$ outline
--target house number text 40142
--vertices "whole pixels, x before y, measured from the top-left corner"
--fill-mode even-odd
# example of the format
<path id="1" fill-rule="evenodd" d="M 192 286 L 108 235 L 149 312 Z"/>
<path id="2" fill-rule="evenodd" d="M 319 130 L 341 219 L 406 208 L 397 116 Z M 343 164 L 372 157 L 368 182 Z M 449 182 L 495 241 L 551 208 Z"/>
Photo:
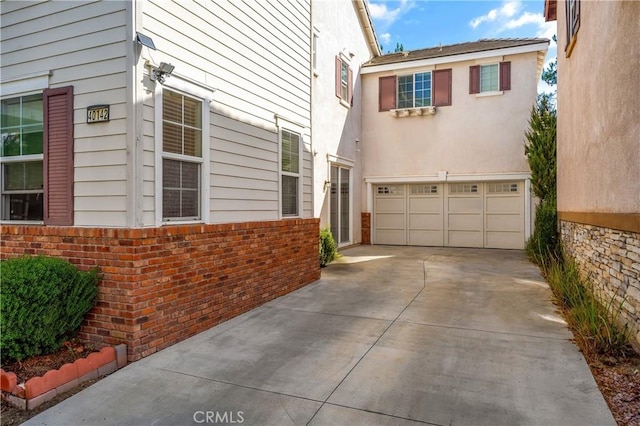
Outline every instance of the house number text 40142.
<path id="1" fill-rule="evenodd" d="M 94 105 L 96 106 L 91 106 L 87 108 L 87 123 L 91 123 L 104 122 L 109 121 L 110 117 L 110 105 Z"/>

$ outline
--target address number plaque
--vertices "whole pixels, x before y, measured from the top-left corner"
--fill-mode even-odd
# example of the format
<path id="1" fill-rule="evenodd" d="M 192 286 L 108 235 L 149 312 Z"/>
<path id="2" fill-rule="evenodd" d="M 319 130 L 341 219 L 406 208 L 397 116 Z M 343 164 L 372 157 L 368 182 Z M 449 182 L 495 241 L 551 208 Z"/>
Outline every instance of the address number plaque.
<path id="1" fill-rule="evenodd" d="M 87 107 L 87 123 L 92 123 L 105 122 L 110 120 L 110 105 L 95 105 Z"/>

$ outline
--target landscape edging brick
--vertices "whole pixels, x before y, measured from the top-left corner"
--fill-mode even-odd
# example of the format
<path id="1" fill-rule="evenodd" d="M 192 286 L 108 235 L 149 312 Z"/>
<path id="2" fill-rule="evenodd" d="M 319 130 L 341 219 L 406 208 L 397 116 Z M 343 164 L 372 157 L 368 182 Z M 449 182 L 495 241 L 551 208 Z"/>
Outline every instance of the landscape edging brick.
<path id="1" fill-rule="evenodd" d="M 113 373 L 126 365 L 126 356 L 124 362 L 121 355 L 118 361 L 115 355 L 126 353 L 126 345 L 122 344 L 113 347 L 106 347 L 97 352 L 91 354 L 86 358 L 82 358 L 71 363 L 65 364 L 57 370 L 50 370 L 42 376 L 29 379 L 26 383 L 17 384 L 17 376 L 13 373 L 0 369 L 0 381 L 2 385 L 2 399 L 21 409 L 33 409 L 62 393 L 70 390 L 85 381 Z M 84 364 L 91 367 L 89 370 L 77 367 Z"/>

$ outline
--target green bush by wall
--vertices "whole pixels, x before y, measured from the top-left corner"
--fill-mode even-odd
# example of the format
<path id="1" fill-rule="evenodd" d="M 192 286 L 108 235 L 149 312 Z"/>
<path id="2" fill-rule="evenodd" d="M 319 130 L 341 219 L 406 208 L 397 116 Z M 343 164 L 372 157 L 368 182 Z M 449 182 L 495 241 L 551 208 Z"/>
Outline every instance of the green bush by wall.
<path id="1" fill-rule="evenodd" d="M 99 275 L 97 269 L 87 272 L 81 272 L 75 266 L 61 259 L 39 256 L 35 257 L 25 256 L 0 262 L 0 334 L 0 348 L 3 361 L 10 360 L 20 360 L 27 357 L 55 351 L 60 348 L 63 342 L 73 336 L 80 326 L 86 313 L 94 306 L 98 291 Z"/>
<path id="2" fill-rule="evenodd" d="M 328 229 L 324 229 L 320 231 L 319 250 L 319 258 L 321 267 L 325 266 L 329 263 L 335 258 L 337 251 L 337 245 L 330 230 Z"/>

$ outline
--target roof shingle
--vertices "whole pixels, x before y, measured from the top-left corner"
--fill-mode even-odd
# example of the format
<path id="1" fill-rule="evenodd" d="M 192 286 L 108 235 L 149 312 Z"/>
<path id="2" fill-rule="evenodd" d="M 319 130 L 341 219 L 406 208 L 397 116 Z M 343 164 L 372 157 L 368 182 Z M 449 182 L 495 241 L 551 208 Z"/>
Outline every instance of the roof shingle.
<path id="1" fill-rule="evenodd" d="M 502 39 L 483 39 L 473 42 L 469 42 L 439 46 L 411 51 L 407 51 L 396 53 L 391 53 L 376 57 L 362 65 L 363 67 L 404 62 L 465 54 L 505 48 L 517 47 L 542 43 L 549 43 L 549 40 L 545 38 L 506 38 Z"/>

